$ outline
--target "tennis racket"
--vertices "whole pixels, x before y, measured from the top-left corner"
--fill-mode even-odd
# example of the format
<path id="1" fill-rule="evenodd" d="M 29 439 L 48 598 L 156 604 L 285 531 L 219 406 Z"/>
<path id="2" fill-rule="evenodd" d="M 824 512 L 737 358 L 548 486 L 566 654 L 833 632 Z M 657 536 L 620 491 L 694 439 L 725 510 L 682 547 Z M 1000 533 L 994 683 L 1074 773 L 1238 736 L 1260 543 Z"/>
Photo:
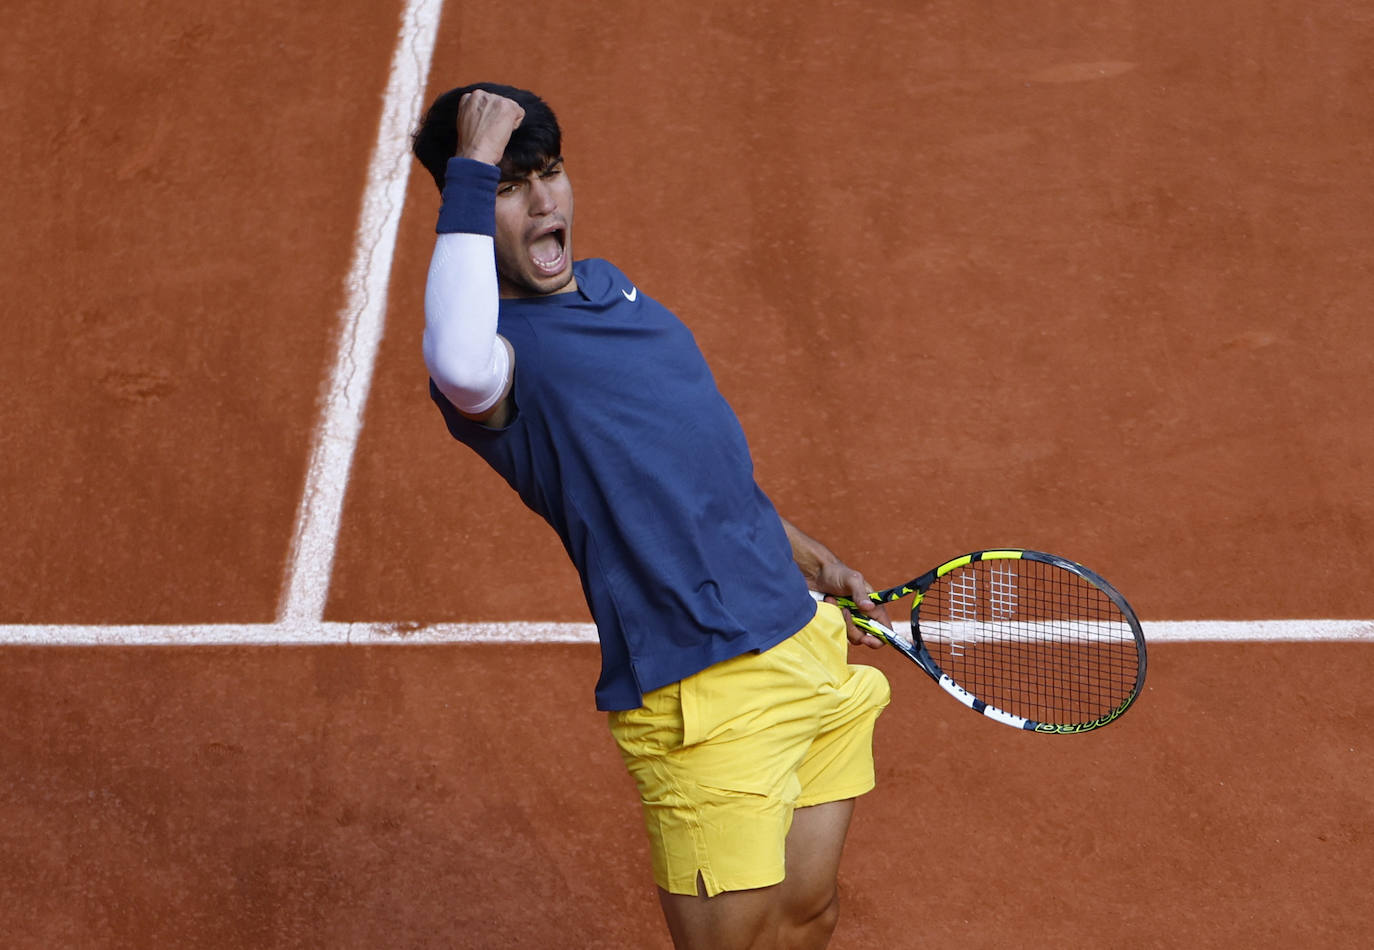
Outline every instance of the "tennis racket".
<path id="1" fill-rule="evenodd" d="M 903 585 L 868 594 L 873 603 L 891 604 L 913 594 L 910 643 L 887 627 L 859 612 L 854 602 L 840 596 L 832 599 L 852 612 L 853 623 L 899 650 L 960 702 L 994 721 L 1027 731 L 1056 734 L 1086 733 L 1114 722 L 1128 710 L 1139 694 L 1146 675 L 1146 646 L 1140 622 L 1125 598 L 1100 576 L 1078 564 L 1055 555 L 1025 549 L 982 550 L 949 561 Z M 818 600 L 831 595 L 813 594 Z"/>

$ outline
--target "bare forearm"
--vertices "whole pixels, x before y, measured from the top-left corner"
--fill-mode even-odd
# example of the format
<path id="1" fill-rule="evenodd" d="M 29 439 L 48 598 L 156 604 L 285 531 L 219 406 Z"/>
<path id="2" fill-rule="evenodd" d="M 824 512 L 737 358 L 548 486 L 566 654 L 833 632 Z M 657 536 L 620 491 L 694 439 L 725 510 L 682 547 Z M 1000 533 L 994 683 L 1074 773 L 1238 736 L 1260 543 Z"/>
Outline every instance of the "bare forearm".
<path id="1" fill-rule="evenodd" d="M 800 530 L 786 519 L 782 519 L 796 562 L 808 585 L 813 591 L 846 598 L 859 605 L 860 610 L 885 624 L 891 624 L 884 608 L 869 601 L 867 595 L 872 589 L 860 573 L 846 565 L 829 548 Z M 854 643 L 876 647 L 881 645 L 881 641 L 857 628 L 847 616 L 846 623 L 848 639 Z"/>
<path id="2" fill-rule="evenodd" d="M 821 589 L 816 586 L 826 566 L 841 563 L 837 557 L 825 546 L 799 529 L 785 518 L 781 519 L 791 545 L 794 559 L 808 582 L 815 589 Z"/>

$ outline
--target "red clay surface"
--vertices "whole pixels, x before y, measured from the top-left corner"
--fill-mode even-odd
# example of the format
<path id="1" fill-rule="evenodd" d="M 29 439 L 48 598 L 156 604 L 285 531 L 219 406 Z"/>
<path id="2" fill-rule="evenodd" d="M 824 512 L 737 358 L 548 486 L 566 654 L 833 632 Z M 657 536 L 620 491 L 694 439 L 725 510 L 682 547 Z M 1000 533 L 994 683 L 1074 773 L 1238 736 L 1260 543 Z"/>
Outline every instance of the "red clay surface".
<path id="1" fill-rule="evenodd" d="M 885 584 L 970 548 L 1017 543 L 1072 555 L 1117 582 L 1148 620 L 1374 617 L 1364 567 L 1374 534 L 1374 389 L 1368 382 L 1374 229 L 1374 16 L 1357 3 L 1050 3 L 1023 10 L 956 3 L 702 3 L 594 11 L 554 2 L 519 20 L 449 2 L 427 94 L 483 77 L 541 89 L 561 115 L 578 203 L 577 254 L 608 257 L 691 324 L 751 437 L 760 480 L 785 514 Z M 204 623 L 272 620 L 278 602 L 400 6 L 145 3 L 120 12 L 67 0 L 6 11 L 0 42 L 3 225 L 0 472 L 7 542 L 0 554 L 0 623 Z M 633 791 L 590 698 L 597 658 L 591 646 L 0 650 L 0 931 L 9 947 L 664 947 Z M 861 803 L 842 872 L 845 912 L 833 946 L 1363 947 L 1374 930 L 1371 645 L 1156 646 L 1146 696 L 1119 725 L 1073 740 L 1022 736 L 972 717 L 883 653 L 897 696 L 879 727 L 880 788 Z M 414 175 L 397 248 L 387 328 L 348 494 L 327 619 L 384 621 L 585 620 L 585 607 L 555 539 L 483 465 L 449 440 L 426 397 L 417 341 L 436 195 Z"/>

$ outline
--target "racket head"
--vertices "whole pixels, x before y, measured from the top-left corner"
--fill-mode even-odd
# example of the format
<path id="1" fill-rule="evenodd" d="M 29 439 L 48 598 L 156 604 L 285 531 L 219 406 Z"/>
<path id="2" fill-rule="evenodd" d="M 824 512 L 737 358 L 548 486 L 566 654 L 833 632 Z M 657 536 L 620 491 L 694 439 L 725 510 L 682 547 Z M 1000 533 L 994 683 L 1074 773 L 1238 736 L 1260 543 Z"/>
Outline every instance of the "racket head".
<path id="1" fill-rule="evenodd" d="M 1131 707 L 1143 687 L 1147 665 L 1146 645 L 1139 618 L 1124 597 L 1100 575 L 1066 558 L 1038 551 L 1010 548 L 974 552 L 947 562 L 907 584 L 870 595 L 875 602 L 892 603 L 912 595 L 911 632 L 917 662 L 949 692 L 974 709 L 1007 724 L 1039 733 L 1072 734 L 1092 731 L 1115 721 Z"/>

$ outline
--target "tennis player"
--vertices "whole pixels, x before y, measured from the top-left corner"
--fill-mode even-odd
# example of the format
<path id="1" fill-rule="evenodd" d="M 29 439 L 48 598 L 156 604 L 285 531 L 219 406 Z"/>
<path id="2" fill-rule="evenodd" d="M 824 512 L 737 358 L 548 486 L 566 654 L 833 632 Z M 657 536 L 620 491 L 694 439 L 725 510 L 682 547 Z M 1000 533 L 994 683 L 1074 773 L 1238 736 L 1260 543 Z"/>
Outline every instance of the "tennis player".
<path id="1" fill-rule="evenodd" d="M 869 585 L 826 548 L 782 519 L 756 483 L 746 439 L 687 327 L 609 262 L 573 259 L 574 205 L 556 117 L 537 95 L 507 86 L 480 84 L 450 91 L 435 100 L 414 137 L 414 152 L 442 191 L 436 244 L 427 280 L 423 348 L 432 394 L 452 436 L 479 454 L 557 532 L 577 570 L 599 634 L 602 666 L 595 693 L 641 796 L 660 902 L 677 948 L 824 948 L 837 921 L 837 871 L 856 796 L 873 788 L 872 729 L 890 694 L 879 670 L 847 663 L 848 642 L 879 646 L 832 603 L 816 604 L 807 588 L 861 600 Z"/>

